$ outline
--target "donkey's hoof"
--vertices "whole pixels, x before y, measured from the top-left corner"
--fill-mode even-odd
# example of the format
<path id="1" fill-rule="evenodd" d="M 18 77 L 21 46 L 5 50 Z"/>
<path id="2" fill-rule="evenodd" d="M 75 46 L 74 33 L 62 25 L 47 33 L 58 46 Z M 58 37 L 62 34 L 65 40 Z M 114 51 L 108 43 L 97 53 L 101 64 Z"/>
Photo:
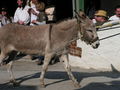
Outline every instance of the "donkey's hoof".
<path id="1" fill-rule="evenodd" d="M 45 88 L 45 85 L 44 84 L 40 84 L 41 89 L 42 88 Z"/>
<path id="2" fill-rule="evenodd" d="M 14 85 L 12 86 L 16 87 L 20 86 L 20 83 L 17 82 L 12 84 Z"/>
<path id="3" fill-rule="evenodd" d="M 80 88 L 82 86 L 79 84 L 74 84 L 75 88 Z"/>
<path id="4" fill-rule="evenodd" d="M 10 84 L 11 82 L 15 88 L 16 87 L 20 85 L 20 83 L 15 81 L 16 80 L 10 80 Z"/>
<path id="5" fill-rule="evenodd" d="M 40 82 L 40 86 L 41 88 L 45 88 L 45 86 L 44 82 Z"/>

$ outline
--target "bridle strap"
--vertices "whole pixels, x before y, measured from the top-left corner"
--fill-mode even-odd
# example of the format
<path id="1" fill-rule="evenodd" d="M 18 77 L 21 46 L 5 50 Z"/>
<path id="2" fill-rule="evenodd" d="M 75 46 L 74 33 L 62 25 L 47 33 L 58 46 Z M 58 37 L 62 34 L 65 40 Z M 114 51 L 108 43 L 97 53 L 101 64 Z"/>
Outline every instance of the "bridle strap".
<path id="1" fill-rule="evenodd" d="M 76 13 L 75 17 L 77 20 L 78 29 L 79 29 L 81 36 L 80 34 L 81 38 L 80 36 L 81 40 L 83 38 L 83 34 L 81 30 L 80 25 L 81 21 L 78 19 L 81 18 L 77 11 L 75 10 L 73 11 Z"/>
<path id="2" fill-rule="evenodd" d="M 81 23 L 82 22 L 78 20 L 80 19 L 76 18 L 77 20 L 77 25 L 80 32 L 80 39 L 83 40 L 83 32 L 81 30 L 81 26 L 80 28 Z"/>
<path id="3" fill-rule="evenodd" d="M 88 39 L 84 37 L 86 36 L 83 35 L 85 35 L 85 31 L 82 31 L 81 24 L 82 22 L 78 19 L 81 18 L 77 11 L 74 10 L 76 14 L 75 16 L 77 20 L 77 24 L 80 34 L 80 38 L 82 41 L 86 41 L 90 44 L 98 40 L 98 38 L 93 39 L 95 40 L 90 41 L 86 40 Z"/>
<path id="4" fill-rule="evenodd" d="M 93 43 L 98 40 L 100 39 L 98 37 L 96 38 L 92 41 L 90 42 Z"/>

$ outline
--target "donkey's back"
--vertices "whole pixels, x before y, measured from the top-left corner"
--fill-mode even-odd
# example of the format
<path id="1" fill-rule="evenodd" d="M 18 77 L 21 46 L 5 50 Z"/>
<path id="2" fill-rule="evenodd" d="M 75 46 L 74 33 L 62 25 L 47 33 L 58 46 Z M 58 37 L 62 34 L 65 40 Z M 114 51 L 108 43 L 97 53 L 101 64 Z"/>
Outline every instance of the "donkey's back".
<path id="1" fill-rule="evenodd" d="M 44 55 L 45 48 L 47 43 L 48 43 L 49 37 L 49 25 L 33 26 L 27 26 L 15 24 L 9 24 L 5 26 L 0 29 L 0 43 L 1 49 L 5 49 L 5 47 L 8 51 L 8 49 L 10 50 L 14 50 L 24 52 L 30 54 L 34 54 L 41 53 L 41 51 Z"/>

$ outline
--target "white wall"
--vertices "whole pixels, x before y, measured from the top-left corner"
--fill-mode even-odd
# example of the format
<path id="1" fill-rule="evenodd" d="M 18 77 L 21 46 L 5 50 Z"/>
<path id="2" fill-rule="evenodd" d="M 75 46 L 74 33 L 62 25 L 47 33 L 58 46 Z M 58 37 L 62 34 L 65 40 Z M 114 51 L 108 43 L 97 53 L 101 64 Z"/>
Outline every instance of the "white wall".
<path id="1" fill-rule="evenodd" d="M 120 25 L 119 28 L 114 29 L 110 29 L 102 31 L 97 32 L 100 39 L 104 38 L 107 38 L 105 39 L 104 39 L 100 41 L 100 45 L 98 49 L 94 49 L 89 45 L 87 45 L 83 42 L 79 40 L 78 39 L 78 43 L 77 43 L 79 47 L 82 47 L 82 58 L 76 57 L 70 55 L 70 61 L 71 65 L 77 67 L 75 66 L 79 67 L 89 69 L 91 68 L 103 71 L 112 71 L 113 69 L 113 67 L 119 71 L 120 71 Z M 105 37 L 110 37 L 108 38 Z"/>

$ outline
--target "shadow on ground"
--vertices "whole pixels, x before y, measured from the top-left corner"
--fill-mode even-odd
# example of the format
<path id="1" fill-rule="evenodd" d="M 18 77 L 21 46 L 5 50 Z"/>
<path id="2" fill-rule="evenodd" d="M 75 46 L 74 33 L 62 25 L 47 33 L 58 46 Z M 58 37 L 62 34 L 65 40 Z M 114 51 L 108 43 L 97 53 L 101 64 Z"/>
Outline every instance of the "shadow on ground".
<path id="1" fill-rule="evenodd" d="M 113 82 L 109 82 L 95 83 L 91 83 L 82 88 L 78 89 L 75 90 L 120 90 L 120 81 L 111 81 Z"/>
<path id="2" fill-rule="evenodd" d="M 0 86 L 0 90 L 38 90 L 37 87 L 38 86 L 32 86 L 22 85 L 18 87 L 13 87 L 12 85 L 8 84 L 6 85 L 4 85 L 4 88 L 2 85 L 2 89 Z"/>
<path id="3" fill-rule="evenodd" d="M 119 88 L 118 90 L 120 90 L 120 85 L 120 81 L 114 81 L 112 82 L 108 82 L 94 83 L 95 82 L 90 83 L 87 85 L 79 89 L 75 89 L 78 90 L 116 90 L 118 89 L 113 89 L 115 86 L 115 88 Z M 120 73 L 118 72 L 95 72 L 91 73 L 85 72 L 73 72 L 74 76 L 76 77 L 79 82 L 82 82 L 80 81 L 86 78 L 93 77 L 100 77 L 104 76 L 105 77 L 114 78 L 116 79 L 120 77 Z M 58 79 L 57 81 L 53 82 L 47 84 L 46 86 L 53 85 L 57 83 L 62 82 L 69 80 L 69 79 L 66 72 L 56 71 L 48 71 L 45 76 L 45 78 L 50 79 Z M 13 88 L 13 87 L 8 81 L 7 83 L 1 84 L 0 85 L 0 90 L 15 90 L 13 89 L 17 90 L 15 89 L 20 90 L 36 90 L 37 85 L 36 87 L 34 86 L 23 86 L 21 85 L 17 87 Z M 39 73 L 35 73 L 30 75 L 28 75 L 18 78 L 17 79 L 18 82 L 21 83 L 27 80 L 38 78 L 39 80 L 40 71 Z M 113 88 L 111 88 L 112 86 Z"/>

